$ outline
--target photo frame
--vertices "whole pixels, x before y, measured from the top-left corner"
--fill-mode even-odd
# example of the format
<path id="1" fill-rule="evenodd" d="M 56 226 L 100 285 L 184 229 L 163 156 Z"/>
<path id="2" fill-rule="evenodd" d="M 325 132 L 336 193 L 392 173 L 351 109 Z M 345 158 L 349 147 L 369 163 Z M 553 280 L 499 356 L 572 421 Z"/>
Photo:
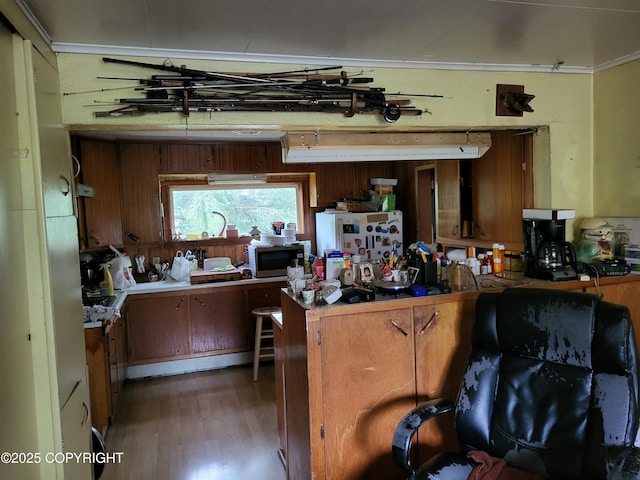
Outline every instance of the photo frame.
<path id="1" fill-rule="evenodd" d="M 408 283 L 412 285 L 417 281 L 418 276 L 420 272 L 420 269 L 415 267 L 407 267 L 408 277 Z"/>
<path id="2" fill-rule="evenodd" d="M 360 280 L 363 282 L 370 282 L 374 280 L 375 278 L 373 270 L 373 267 L 371 263 L 361 263 L 360 265 L 359 263 L 360 273 Z"/>

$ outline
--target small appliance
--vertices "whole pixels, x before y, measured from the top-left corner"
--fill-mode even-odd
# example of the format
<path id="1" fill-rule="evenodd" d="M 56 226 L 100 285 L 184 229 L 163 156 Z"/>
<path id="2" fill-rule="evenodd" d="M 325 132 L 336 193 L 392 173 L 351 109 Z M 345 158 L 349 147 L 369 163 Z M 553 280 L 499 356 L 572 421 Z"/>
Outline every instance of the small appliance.
<path id="1" fill-rule="evenodd" d="M 254 277 L 258 278 L 282 276 L 287 276 L 287 267 L 292 266 L 304 265 L 304 245 L 300 244 L 293 244 L 284 246 L 263 246 L 249 245 L 248 252 L 249 267 Z"/>
<path id="2" fill-rule="evenodd" d="M 565 219 L 557 220 L 524 218 L 522 221 L 525 251 L 525 276 L 532 278 L 538 278 L 553 281 L 572 280 L 577 278 L 575 252 L 571 244 L 565 240 Z"/>

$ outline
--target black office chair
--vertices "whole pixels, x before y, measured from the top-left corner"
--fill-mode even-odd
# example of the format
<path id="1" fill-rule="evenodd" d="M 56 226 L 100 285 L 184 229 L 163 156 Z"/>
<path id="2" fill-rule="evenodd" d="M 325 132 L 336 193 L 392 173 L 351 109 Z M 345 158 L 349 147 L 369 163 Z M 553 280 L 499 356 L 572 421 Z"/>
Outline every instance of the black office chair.
<path id="1" fill-rule="evenodd" d="M 628 308 L 601 301 L 597 296 L 575 292 L 529 288 L 514 288 L 495 294 L 480 294 L 477 300 L 471 350 L 456 404 L 440 399 L 429 401 L 406 415 L 398 425 L 393 440 L 392 453 L 394 462 L 410 472 L 410 480 L 466 479 L 476 464 L 465 455 L 472 450 L 479 450 L 505 460 L 510 466 L 552 479 L 640 479 L 640 449 L 634 448 L 639 420 L 639 403 L 638 363 L 634 332 Z M 419 426 L 435 416 L 453 410 L 460 452 L 438 454 L 416 469 L 410 463 L 412 440 Z"/>

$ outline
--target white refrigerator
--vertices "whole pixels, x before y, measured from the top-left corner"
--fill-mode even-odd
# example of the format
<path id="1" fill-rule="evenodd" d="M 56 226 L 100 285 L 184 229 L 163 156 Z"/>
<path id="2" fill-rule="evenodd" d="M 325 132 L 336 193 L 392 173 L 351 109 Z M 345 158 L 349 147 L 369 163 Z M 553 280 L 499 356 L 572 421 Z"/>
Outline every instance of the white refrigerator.
<path id="1" fill-rule="evenodd" d="M 388 258 L 393 251 L 395 255 L 402 255 L 403 247 L 403 228 L 401 211 L 353 213 L 336 210 L 328 210 L 316 214 L 316 246 L 318 255 L 323 255 L 326 250 L 339 250 L 361 256 L 362 261 L 368 261 Z"/>

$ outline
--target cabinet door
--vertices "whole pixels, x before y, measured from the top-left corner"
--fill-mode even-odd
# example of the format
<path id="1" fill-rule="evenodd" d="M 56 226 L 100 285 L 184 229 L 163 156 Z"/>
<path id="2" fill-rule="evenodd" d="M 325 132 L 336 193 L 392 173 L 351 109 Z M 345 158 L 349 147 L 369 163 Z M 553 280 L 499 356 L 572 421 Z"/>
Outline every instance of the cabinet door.
<path id="1" fill-rule="evenodd" d="M 163 296 L 156 295 L 152 298 L 142 299 L 131 298 L 127 300 L 127 327 L 129 346 L 130 362 L 142 362 L 154 360 L 159 361 L 187 355 L 189 350 L 188 299 L 186 295 Z"/>
<path id="2" fill-rule="evenodd" d="M 58 71 L 34 48 L 30 48 L 33 60 L 32 69 L 27 69 L 29 84 L 33 84 L 35 96 L 35 105 L 37 116 L 37 136 L 38 143 L 34 145 L 34 157 L 40 156 L 38 165 L 41 169 L 45 213 L 47 217 L 74 215 L 72 188 L 71 184 L 73 177 L 68 133 L 62 120 L 59 76 Z"/>
<path id="3" fill-rule="evenodd" d="M 392 463 L 390 443 L 396 426 L 400 418 L 415 405 L 415 387 L 412 313 L 410 308 L 379 313 L 323 317 L 321 321 L 322 393 L 326 480 L 365 479 L 375 478 L 379 480 L 405 479 L 407 474 Z"/>
<path id="4" fill-rule="evenodd" d="M 591 287 L 585 289 L 586 292 L 594 294 L 601 294 L 603 299 L 608 302 L 628 306 L 635 331 L 637 348 L 640 352 L 640 282 L 629 282 L 627 283 L 618 283 L 610 285 L 601 285 L 598 289 Z"/>
<path id="5" fill-rule="evenodd" d="M 84 380 L 79 380 L 76 385 L 72 394 L 64 405 L 60 413 L 61 429 L 63 448 L 64 454 L 69 454 L 82 455 L 91 452 L 91 426 L 89 420 L 89 411 L 86 399 L 88 394 L 86 384 Z M 82 461 L 69 461 L 63 463 L 64 473 L 64 479 L 71 480 L 84 480 L 92 478 L 91 469 L 91 463 Z"/>
<path id="6" fill-rule="evenodd" d="M 189 296 L 191 323 L 191 353 L 198 353 L 233 350 L 237 351 L 250 349 L 248 322 L 246 310 L 246 298 L 244 288 L 240 288 L 205 294 L 192 292 Z"/>
<path id="7" fill-rule="evenodd" d="M 103 247 L 110 245 L 123 245 L 120 200 L 120 181 L 115 144 L 108 142 L 81 140 L 80 145 L 80 155 L 82 179 L 83 183 L 96 188 L 95 197 L 83 197 L 86 232 L 86 238 L 82 240 L 86 248 Z"/>
<path id="8" fill-rule="evenodd" d="M 125 239 L 135 236 L 140 243 L 157 244 L 162 243 L 162 218 L 159 194 L 159 182 L 160 160 L 159 145 L 145 144 L 121 144 L 119 148 L 119 158 L 122 186 L 122 228 Z"/>
<path id="9" fill-rule="evenodd" d="M 503 243 L 522 243 L 522 209 L 525 205 L 523 189 L 523 136 L 509 131 L 492 133 L 492 146 L 482 158 L 471 160 L 473 185 L 472 190 L 473 220 L 473 235 L 476 240 L 499 241 Z"/>
<path id="10" fill-rule="evenodd" d="M 441 160 L 436 162 L 436 176 L 437 210 L 436 237 L 447 239 L 461 239 L 461 227 L 460 223 L 461 219 L 460 190 L 460 167 L 458 161 L 446 160 Z"/>
<path id="11" fill-rule="evenodd" d="M 417 403 L 436 398 L 445 398 L 452 401 L 456 400 L 469 351 L 474 309 L 474 301 L 469 300 L 414 307 L 414 321 L 415 335 Z M 420 429 L 418 437 L 420 463 L 441 451 L 457 449 L 457 443 L 453 427 L 453 414 L 447 414 L 431 421 Z"/>

